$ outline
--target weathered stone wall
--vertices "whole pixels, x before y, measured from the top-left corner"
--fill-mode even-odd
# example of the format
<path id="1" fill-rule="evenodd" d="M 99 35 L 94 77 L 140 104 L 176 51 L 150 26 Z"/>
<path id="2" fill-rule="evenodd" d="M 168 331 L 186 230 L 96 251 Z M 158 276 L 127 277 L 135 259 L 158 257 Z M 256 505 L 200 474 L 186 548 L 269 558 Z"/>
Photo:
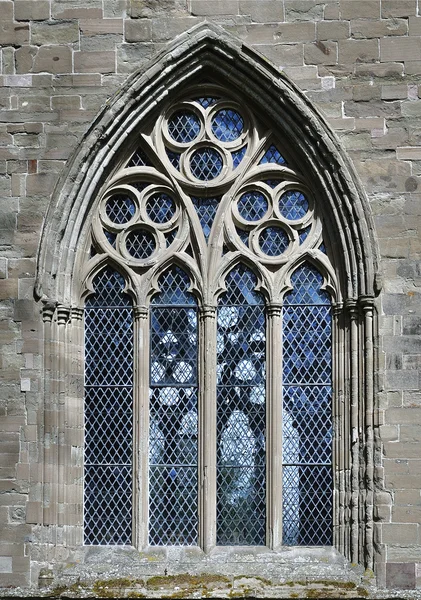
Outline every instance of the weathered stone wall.
<path id="1" fill-rule="evenodd" d="M 414 0 L 145 0 L 0 0 L 0 90 L 0 301 L 1 378 L 0 401 L 0 586 L 30 584 L 31 538 L 39 522 L 42 480 L 40 439 L 43 435 L 42 323 L 39 304 L 33 301 L 36 255 L 42 224 L 55 185 L 67 160 L 99 110 L 133 72 L 141 68 L 169 41 L 204 19 L 215 22 L 263 54 L 290 77 L 324 115 L 343 143 L 362 181 L 372 209 L 382 261 L 383 286 L 378 305 L 378 378 L 376 396 L 381 453 L 376 473 L 386 486 L 375 498 L 376 542 L 384 567 L 378 567 L 379 583 L 393 585 L 396 574 L 415 585 L 416 565 L 421 563 L 421 443 L 421 407 L 420 380 L 421 352 L 420 252 L 421 114 L 421 6 Z"/>

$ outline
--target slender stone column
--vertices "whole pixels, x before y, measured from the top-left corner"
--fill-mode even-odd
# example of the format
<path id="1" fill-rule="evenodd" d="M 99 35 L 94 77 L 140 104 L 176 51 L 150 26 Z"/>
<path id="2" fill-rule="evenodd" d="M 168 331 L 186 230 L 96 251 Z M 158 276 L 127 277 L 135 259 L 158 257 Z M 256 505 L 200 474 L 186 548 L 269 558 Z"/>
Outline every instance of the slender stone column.
<path id="1" fill-rule="evenodd" d="M 216 307 L 210 306 L 204 306 L 199 312 L 199 369 L 198 380 L 199 386 L 198 409 L 198 468 L 199 496 L 198 501 L 199 523 L 199 544 L 206 554 L 216 545 L 216 456 L 217 452 L 216 443 L 216 386 L 217 382 L 216 375 Z"/>
<path id="2" fill-rule="evenodd" d="M 58 343 L 58 403 L 57 407 L 58 415 L 58 481 L 58 525 L 64 525 L 65 495 L 65 473 L 67 465 L 65 430 L 66 421 L 65 417 L 66 407 L 66 374 L 68 373 L 67 356 L 68 347 L 67 340 L 67 325 L 70 315 L 70 307 L 64 306 L 59 304 L 57 308 Z"/>
<path id="3" fill-rule="evenodd" d="M 365 567 L 373 570 L 374 564 L 373 533 L 374 526 L 373 521 L 374 485 L 374 436 L 373 432 L 374 418 L 374 387 L 373 383 L 374 363 L 373 332 L 373 319 L 374 303 L 373 298 L 361 298 L 361 304 L 364 316 L 364 381 L 365 403 L 365 486 L 366 493 L 365 502 Z"/>
<path id="4" fill-rule="evenodd" d="M 344 338 L 343 315 L 343 308 L 342 304 L 337 304 L 332 307 L 332 363 L 333 385 L 333 401 L 332 410 L 334 434 L 333 443 L 334 489 L 333 519 L 334 529 L 333 541 L 336 548 L 342 553 L 344 553 L 345 543 L 345 507 L 346 503 L 345 494 L 345 454 L 343 444 L 345 439 L 344 422 L 344 401 L 345 397 L 344 382 Z"/>
<path id="5" fill-rule="evenodd" d="M 149 505 L 148 499 L 149 481 L 148 471 L 149 467 L 149 370 L 149 312 L 147 307 L 141 306 L 134 306 L 134 343 L 133 396 L 133 481 L 134 488 L 133 499 L 133 544 L 140 549 L 148 547 L 148 527 Z"/>
<path id="6" fill-rule="evenodd" d="M 359 405 L 359 368 L 358 345 L 358 311 L 356 302 L 349 299 L 346 303 L 349 315 L 350 335 L 350 380 L 351 420 L 350 424 L 351 428 L 351 528 L 351 558 L 352 562 L 359 563 Z"/>
<path id="7" fill-rule="evenodd" d="M 266 308 L 267 318 L 267 334 L 266 351 L 267 373 L 266 398 L 266 424 L 267 430 L 266 434 L 267 440 L 266 462 L 267 482 L 267 545 L 274 550 L 282 546 L 282 305 L 271 304 Z"/>

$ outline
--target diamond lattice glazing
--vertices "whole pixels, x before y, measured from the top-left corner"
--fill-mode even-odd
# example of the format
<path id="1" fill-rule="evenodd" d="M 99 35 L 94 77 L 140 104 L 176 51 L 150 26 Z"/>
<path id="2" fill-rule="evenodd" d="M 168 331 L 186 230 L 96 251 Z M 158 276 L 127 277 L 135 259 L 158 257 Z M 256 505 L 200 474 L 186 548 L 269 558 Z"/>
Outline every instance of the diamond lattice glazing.
<path id="1" fill-rule="evenodd" d="M 182 110 L 174 113 L 168 121 L 168 131 L 171 137 L 178 143 L 187 143 L 192 141 L 199 135 L 201 127 L 200 121 L 196 114 L 191 111 L 186 110 Z"/>
<path id="2" fill-rule="evenodd" d="M 331 370 L 331 327 L 330 304 L 328 295 L 319 288 L 324 278 L 312 265 L 306 264 L 295 271 L 291 279 L 295 289 L 285 297 L 283 320 L 283 519 L 284 545 L 331 545 L 332 481 L 332 465 Z"/>
<path id="3" fill-rule="evenodd" d="M 208 241 L 212 226 L 216 213 L 220 201 L 220 197 L 210 198 L 204 198 L 192 197 L 192 202 L 195 208 L 199 218 L 206 241 Z"/>
<path id="4" fill-rule="evenodd" d="M 85 464 L 84 525 L 85 545 L 112 545 L 131 544 L 132 530 L 131 510 L 132 494 L 132 434 L 133 360 L 133 322 L 131 300 L 123 291 L 125 286 L 124 277 L 107 267 L 94 280 L 95 294 L 86 301 L 85 312 Z"/>
<path id="5" fill-rule="evenodd" d="M 117 224 L 124 224 L 130 221 L 133 216 L 135 212 L 135 205 L 133 200 L 128 196 L 120 194 L 116 194 L 107 200 L 106 205 L 106 213 L 109 219 L 113 222 Z"/>
<path id="6" fill-rule="evenodd" d="M 259 237 L 259 244 L 262 251 L 269 256 L 277 256 L 283 253 L 288 248 L 289 242 L 288 236 L 282 228 L 274 226 L 270 226 L 262 230 Z"/>
<path id="7" fill-rule="evenodd" d="M 239 166 L 245 155 L 247 150 L 247 146 L 243 146 L 240 150 L 231 152 L 231 154 L 233 162 L 233 167 L 234 169 Z"/>
<path id="8" fill-rule="evenodd" d="M 190 166 L 193 176 L 198 179 L 204 181 L 210 180 L 216 178 L 221 173 L 223 165 L 223 160 L 221 154 L 216 150 L 210 147 L 206 147 L 195 151 L 192 155 L 190 161 Z"/>
<path id="9" fill-rule="evenodd" d="M 278 150 L 275 145 L 271 145 L 265 153 L 261 160 L 259 164 L 272 163 L 273 163 L 281 165 L 287 164 L 285 160 Z"/>
<path id="10" fill-rule="evenodd" d="M 280 197 L 279 204 L 279 208 L 280 212 L 286 219 L 295 220 L 299 219 L 305 216 L 308 210 L 309 205 L 308 201 L 304 195 L 300 191 L 296 190 L 289 190 Z"/>
<path id="11" fill-rule="evenodd" d="M 130 255 L 137 259 L 145 259 L 152 255 L 156 247 L 154 238 L 150 232 L 143 229 L 136 229 L 128 234 L 126 240 L 126 249 Z"/>
<path id="12" fill-rule="evenodd" d="M 154 297 L 151 313 L 150 376 L 151 386 L 150 390 L 149 503 L 149 540 L 151 545 L 188 545 L 197 544 L 197 324 L 197 310 L 194 298 L 188 291 L 190 284 L 188 276 L 178 267 L 173 267 L 160 278 L 159 285 L 161 292 Z"/>
<path id="13" fill-rule="evenodd" d="M 221 545 L 264 545 L 265 541 L 265 322 L 263 297 L 254 291 L 257 282 L 253 273 L 242 265 L 232 271 L 226 279 L 227 292 L 221 297 L 217 318 L 218 337 L 217 350 L 217 541 Z"/>
<path id="14" fill-rule="evenodd" d="M 148 198 L 146 205 L 146 210 L 149 217 L 153 222 L 160 224 L 165 223 L 168 221 L 174 216 L 176 208 L 174 200 L 167 194 L 162 192 L 154 194 Z"/>
<path id="15" fill-rule="evenodd" d="M 216 112 L 211 122 L 211 128 L 214 135 L 219 141 L 228 142 L 238 139 L 242 133 L 244 128 L 244 122 L 242 116 L 236 111 L 232 109 L 223 109 Z"/>
<path id="16" fill-rule="evenodd" d="M 150 161 L 144 152 L 141 148 L 138 148 L 131 158 L 127 165 L 127 167 L 149 166 L 151 166 L 151 162 Z"/>
<path id="17" fill-rule="evenodd" d="M 257 221 L 264 217 L 268 209 L 268 202 L 262 193 L 256 190 L 253 190 L 242 194 L 237 203 L 238 211 L 241 217 L 246 220 L 252 222 Z"/>

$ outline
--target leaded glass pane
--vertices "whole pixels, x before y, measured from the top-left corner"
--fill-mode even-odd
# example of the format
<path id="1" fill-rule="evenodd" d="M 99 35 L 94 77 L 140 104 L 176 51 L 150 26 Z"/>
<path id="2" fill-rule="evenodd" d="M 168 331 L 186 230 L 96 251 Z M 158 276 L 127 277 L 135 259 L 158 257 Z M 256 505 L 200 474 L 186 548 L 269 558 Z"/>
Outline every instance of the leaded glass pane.
<path id="1" fill-rule="evenodd" d="M 279 208 L 280 212 L 286 219 L 295 220 L 302 218 L 307 213 L 309 206 L 308 201 L 304 195 L 300 191 L 296 190 L 289 190 L 280 197 L 279 204 Z"/>
<path id="2" fill-rule="evenodd" d="M 212 119 L 211 124 L 212 132 L 217 139 L 223 142 L 229 142 L 238 139 L 243 131 L 244 125 L 243 119 L 239 113 L 232 109 L 223 109 L 216 112 L 216 113 Z"/>
<path id="3" fill-rule="evenodd" d="M 138 229 L 128 233 L 126 240 L 126 249 L 130 255 L 137 259 L 145 259 L 152 255 L 156 246 L 154 238 L 149 231 L 142 229 Z"/>
<path id="4" fill-rule="evenodd" d="M 188 110 L 181 110 L 174 113 L 168 121 L 168 131 L 171 137 L 178 143 L 187 143 L 193 141 L 199 134 L 201 127 L 200 121 L 196 114 Z"/>
<path id="5" fill-rule="evenodd" d="M 295 289 L 285 297 L 283 319 L 283 535 L 285 545 L 331 545 L 332 539 L 332 429 L 331 404 L 332 387 L 331 356 L 331 316 L 330 297 L 320 288 L 324 278 L 312 265 L 306 264 L 295 271 L 291 279 Z"/>
<path id="6" fill-rule="evenodd" d="M 266 152 L 258 164 L 273 163 L 281 165 L 286 164 L 285 160 L 278 150 L 275 145 L 271 145 Z"/>
<path id="7" fill-rule="evenodd" d="M 243 146 L 240 150 L 231 152 L 233 163 L 233 165 L 234 169 L 239 166 L 245 155 L 246 154 L 247 146 Z"/>
<path id="8" fill-rule="evenodd" d="M 194 177 L 200 180 L 205 181 L 216 178 L 222 172 L 223 162 L 222 155 L 215 149 L 208 147 L 204 147 L 194 152 L 191 157 L 190 162 L 191 171 Z"/>
<path id="9" fill-rule="evenodd" d="M 262 251 L 269 256 L 277 256 L 283 253 L 288 248 L 289 242 L 288 236 L 282 228 L 274 226 L 263 229 L 260 235 L 259 240 L 260 247 Z"/>
<path id="10" fill-rule="evenodd" d="M 265 342 L 265 319 L 263 298 L 255 290 L 257 281 L 253 273 L 241 264 L 226 277 L 227 292 L 220 299 L 217 318 L 217 535 L 217 543 L 221 545 L 265 545 L 265 540 Z"/>
<path id="11" fill-rule="evenodd" d="M 160 293 L 154 297 L 151 310 L 150 379 L 149 488 L 149 541 L 151 545 L 197 545 L 197 313 L 195 298 L 188 292 L 190 284 L 188 276 L 178 267 L 173 267 L 161 277 L 159 283 Z"/>
<path id="12" fill-rule="evenodd" d="M 191 197 L 192 201 L 198 215 L 203 231 L 206 241 L 208 241 L 212 226 L 220 200 L 220 197 L 210 198 L 205 198 Z"/>
<path id="13" fill-rule="evenodd" d="M 95 294 L 87 300 L 85 308 L 85 479 L 84 502 L 84 525 L 85 545 L 114 545 L 131 544 L 132 532 L 132 457 L 133 331 L 132 302 L 128 295 L 122 292 L 125 286 L 124 277 L 107 267 L 94 280 Z"/>
<path id="14" fill-rule="evenodd" d="M 121 194 L 116 194 L 107 200 L 106 205 L 106 213 L 111 222 L 118 224 L 124 224 L 131 220 L 135 212 L 135 205 L 133 200 L 129 196 Z"/>
<path id="15" fill-rule="evenodd" d="M 151 162 L 150 161 L 144 152 L 141 148 L 138 148 L 131 158 L 127 165 L 127 167 L 149 166 L 151 166 Z"/>
<path id="16" fill-rule="evenodd" d="M 158 192 L 149 197 L 146 204 L 146 211 L 150 219 L 155 223 L 161 224 L 167 222 L 174 216 L 176 208 L 174 200 L 167 194 L 162 192 Z"/>
<path id="17" fill-rule="evenodd" d="M 242 194 L 237 203 L 238 211 L 241 217 L 245 220 L 252 222 L 262 219 L 265 215 L 268 209 L 268 204 L 267 200 L 263 194 L 257 190 L 253 190 Z"/>

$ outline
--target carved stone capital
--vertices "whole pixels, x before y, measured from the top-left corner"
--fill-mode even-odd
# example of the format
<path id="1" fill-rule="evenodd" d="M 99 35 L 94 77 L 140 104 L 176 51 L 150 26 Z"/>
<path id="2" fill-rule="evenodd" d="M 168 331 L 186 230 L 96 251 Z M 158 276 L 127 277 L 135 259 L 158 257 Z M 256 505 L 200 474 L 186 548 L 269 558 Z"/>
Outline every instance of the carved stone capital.
<path id="1" fill-rule="evenodd" d="M 266 306 L 266 312 L 268 317 L 271 318 L 278 318 L 282 317 L 282 314 L 283 304 L 274 303 Z"/>
<path id="2" fill-rule="evenodd" d="M 359 304 L 363 311 L 366 313 L 372 312 L 374 308 L 374 298 L 370 296 L 361 296 L 359 299 Z"/>
<path id="3" fill-rule="evenodd" d="M 84 309 L 79 307 L 72 307 L 71 312 L 71 319 L 76 321 L 80 321 L 83 319 Z"/>
<path id="4" fill-rule="evenodd" d="M 205 305 L 201 307 L 200 306 L 199 313 L 200 319 L 215 319 L 217 310 L 216 306 L 209 305 Z"/>
<path id="5" fill-rule="evenodd" d="M 147 319 L 149 314 L 149 308 L 145 306 L 137 305 L 133 307 L 134 320 L 145 320 Z"/>
<path id="6" fill-rule="evenodd" d="M 348 299 L 345 303 L 346 308 L 349 315 L 352 320 L 353 320 L 357 319 L 358 315 L 358 305 L 356 300 L 352 299 Z"/>
<path id="7" fill-rule="evenodd" d="M 47 300 L 43 300 L 42 317 L 44 323 L 47 323 L 52 321 L 57 306 L 57 302 L 49 299 Z"/>
<path id="8" fill-rule="evenodd" d="M 71 307 L 59 304 L 57 306 L 57 321 L 59 325 L 65 325 L 68 321 L 70 317 L 71 311 Z"/>

